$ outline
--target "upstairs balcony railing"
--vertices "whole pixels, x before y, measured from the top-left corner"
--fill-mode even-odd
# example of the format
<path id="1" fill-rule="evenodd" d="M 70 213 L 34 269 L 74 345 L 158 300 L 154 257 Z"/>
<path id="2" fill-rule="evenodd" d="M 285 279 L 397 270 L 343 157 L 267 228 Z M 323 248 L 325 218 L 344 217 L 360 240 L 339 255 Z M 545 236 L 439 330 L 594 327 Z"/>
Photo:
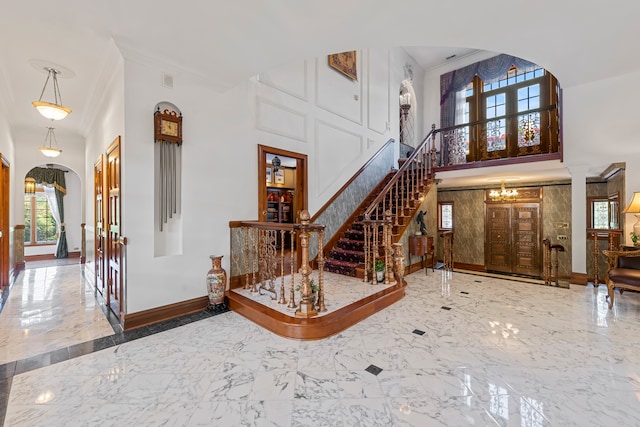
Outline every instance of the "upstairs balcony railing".
<path id="1" fill-rule="evenodd" d="M 441 148 L 437 156 L 436 164 L 438 169 L 492 160 L 513 159 L 525 156 L 537 155 L 539 160 L 560 158 L 560 138 L 558 112 L 558 105 L 554 104 L 544 108 L 529 110 L 525 113 L 516 113 L 435 130 L 437 137 L 437 146 Z"/>

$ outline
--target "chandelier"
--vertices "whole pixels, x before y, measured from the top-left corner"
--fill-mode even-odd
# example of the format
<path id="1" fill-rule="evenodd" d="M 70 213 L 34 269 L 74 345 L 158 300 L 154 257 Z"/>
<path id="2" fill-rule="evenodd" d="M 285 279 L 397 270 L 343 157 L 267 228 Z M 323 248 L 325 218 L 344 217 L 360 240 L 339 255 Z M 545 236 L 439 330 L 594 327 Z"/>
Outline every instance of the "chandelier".
<path id="1" fill-rule="evenodd" d="M 504 184 L 504 180 L 502 180 L 501 189 L 500 191 L 494 189 L 490 191 L 489 196 L 493 201 L 515 201 L 518 195 L 517 189 L 511 189 L 507 190 Z"/>
<path id="2" fill-rule="evenodd" d="M 64 119 L 67 115 L 71 113 L 71 109 L 62 105 L 62 101 L 57 79 L 57 75 L 61 72 L 51 67 L 45 67 L 45 69 L 48 73 L 48 76 L 46 80 L 39 99 L 31 104 L 45 117 L 52 120 L 59 120 Z M 50 79 L 52 79 L 54 102 L 50 102 L 42 101 L 42 98 L 47 87 L 47 85 Z"/>
<path id="3" fill-rule="evenodd" d="M 55 137 L 54 128 L 52 127 L 48 127 L 48 132 L 45 138 L 45 145 L 39 148 L 43 155 L 47 156 L 52 158 L 57 157 L 61 154 L 62 150 L 57 147 L 57 141 Z M 55 141 L 55 147 L 51 144 Z"/>

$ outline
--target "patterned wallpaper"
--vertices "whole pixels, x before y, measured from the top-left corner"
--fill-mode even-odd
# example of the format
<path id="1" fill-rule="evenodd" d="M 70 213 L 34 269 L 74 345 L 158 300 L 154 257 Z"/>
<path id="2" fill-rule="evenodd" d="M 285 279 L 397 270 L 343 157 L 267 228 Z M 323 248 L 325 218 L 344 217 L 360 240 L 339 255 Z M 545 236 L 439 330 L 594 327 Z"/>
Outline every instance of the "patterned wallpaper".
<path id="1" fill-rule="evenodd" d="M 484 266 L 484 244 L 485 240 L 484 227 L 484 189 L 467 189 L 461 190 L 438 191 L 437 201 L 454 201 L 454 262 Z M 571 185 L 566 185 L 558 185 L 542 186 L 543 201 L 542 206 L 542 237 L 550 237 L 553 244 L 559 243 L 565 247 L 566 252 L 559 254 L 559 275 L 569 277 L 571 269 Z M 437 258 L 442 259 L 442 239 L 438 238 Z M 567 235 L 568 240 L 559 241 L 557 235 Z M 568 224 L 569 228 L 555 228 L 560 225 Z"/>
<path id="2" fill-rule="evenodd" d="M 453 256 L 454 262 L 469 264 L 484 265 L 484 190 L 479 189 L 477 190 L 462 190 L 438 191 L 437 198 L 437 202 L 453 202 L 454 246 L 454 252 Z M 442 238 L 437 239 L 437 256 L 441 261 L 443 258 L 442 249 L 443 245 Z"/>
<path id="3" fill-rule="evenodd" d="M 552 244 L 560 244 L 565 247 L 565 252 L 558 252 L 558 259 L 559 261 L 558 272 L 560 276 L 569 277 L 572 269 L 571 220 L 571 184 L 557 185 L 542 186 L 542 238 L 550 238 Z M 567 240 L 558 240 L 559 235 L 567 236 Z M 568 224 L 568 228 L 563 228 L 564 224 Z"/>
<path id="4" fill-rule="evenodd" d="M 408 266 L 410 261 L 409 252 L 409 236 L 413 235 L 420 230 L 419 224 L 415 221 L 420 210 L 426 211 L 426 215 L 423 217 L 428 235 L 434 237 L 434 244 L 437 254 L 438 246 L 437 231 L 437 195 L 436 186 L 432 185 L 428 193 L 420 205 L 404 233 L 401 237 L 399 241 L 403 246 L 404 258 L 404 265 Z M 419 258 L 415 256 L 410 260 L 414 263 L 419 262 Z"/>

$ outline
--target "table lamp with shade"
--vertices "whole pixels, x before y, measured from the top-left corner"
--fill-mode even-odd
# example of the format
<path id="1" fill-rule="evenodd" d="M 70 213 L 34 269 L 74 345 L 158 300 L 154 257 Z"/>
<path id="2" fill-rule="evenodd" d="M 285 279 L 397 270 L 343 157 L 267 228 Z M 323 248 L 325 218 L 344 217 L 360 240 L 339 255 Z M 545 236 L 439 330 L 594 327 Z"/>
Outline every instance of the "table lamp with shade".
<path id="1" fill-rule="evenodd" d="M 635 215 L 638 220 L 633 227 L 633 233 L 640 238 L 640 192 L 635 192 L 631 201 L 624 210 L 623 213 L 631 213 Z"/>

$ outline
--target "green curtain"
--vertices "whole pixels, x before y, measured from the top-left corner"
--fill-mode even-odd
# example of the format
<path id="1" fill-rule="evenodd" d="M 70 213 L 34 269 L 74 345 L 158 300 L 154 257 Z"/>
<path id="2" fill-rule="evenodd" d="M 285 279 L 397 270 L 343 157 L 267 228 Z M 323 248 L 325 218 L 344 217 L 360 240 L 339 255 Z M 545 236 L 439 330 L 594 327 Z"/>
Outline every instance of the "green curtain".
<path id="1" fill-rule="evenodd" d="M 43 168 L 37 167 L 30 170 L 26 175 L 26 176 L 34 179 L 37 184 L 44 184 L 51 185 L 55 188 L 55 192 L 58 208 L 60 221 L 59 228 L 59 236 L 56 251 L 56 258 L 64 258 L 68 257 L 68 246 L 66 236 L 66 228 L 64 220 L 64 207 L 63 198 L 66 193 L 66 184 L 64 172 L 63 170 L 52 168 Z"/>

